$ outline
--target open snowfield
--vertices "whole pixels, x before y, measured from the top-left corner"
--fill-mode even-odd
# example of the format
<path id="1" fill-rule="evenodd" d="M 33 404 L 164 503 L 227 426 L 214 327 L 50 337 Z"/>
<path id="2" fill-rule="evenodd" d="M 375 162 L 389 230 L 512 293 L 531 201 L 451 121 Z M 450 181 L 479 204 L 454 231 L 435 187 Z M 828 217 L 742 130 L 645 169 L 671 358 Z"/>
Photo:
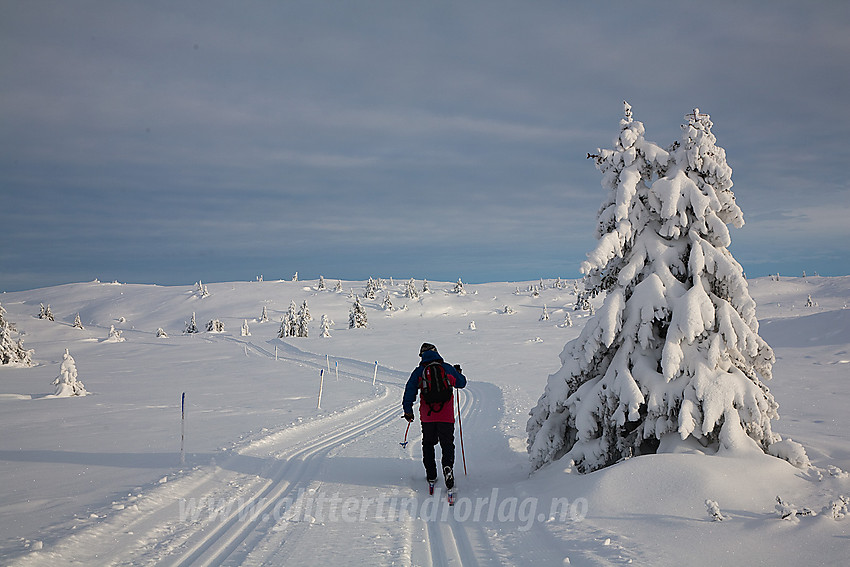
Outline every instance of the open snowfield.
<path id="1" fill-rule="evenodd" d="M 814 467 L 805 470 L 765 455 L 714 456 L 681 445 L 668 453 L 634 458 L 588 475 L 575 474 L 561 461 L 530 474 L 525 431 L 528 411 L 539 398 L 565 344 L 579 333 L 588 313 L 574 310 L 573 284 L 554 289 L 550 279 L 536 297 L 528 288 L 541 282 L 465 285 L 465 295 L 452 294 L 453 283 L 431 282 L 431 291 L 414 300 L 403 297 L 405 280 L 389 281 L 375 300 L 362 300 L 365 282 L 342 281 L 342 291 L 317 289 L 317 281 L 208 283 L 209 297 L 200 297 L 194 286 L 173 287 L 91 282 L 0 295 L 0 302 L 34 354 L 34 368 L 0 367 L 0 565 L 688 565 L 846 565 L 850 556 L 850 517 L 840 497 L 850 497 L 850 277 L 761 278 L 748 282 L 758 308 L 761 335 L 777 352 L 773 379 L 768 384 L 781 409 L 773 430 L 804 445 Z M 457 447 L 459 501 L 449 509 L 443 494 L 428 498 L 416 420 L 404 449 L 405 422 L 400 418 L 402 389 L 424 340 L 435 344 L 447 362 L 461 364 L 470 384 L 460 397 L 467 476 Z M 280 319 L 291 303 L 307 300 L 313 318 L 309 338 L 277 338 Z M 70 351 L 89 396 L 51 398 L 65 348 Z M 347 329 L 352 290 L 360 296 L 368 314 L 368 329 Z M 181 465 L 181 395 L 186 392 L 185 463 Z M 814 513 L 779 517 L 777 496 L 790 508 Z M 319 337 L 322 314 L 335 321 L 330 338 Z M 226 324 L 223 333 L 202 332 L 212 318 Z M 54 322 L 36 318 L 41 304 L 52 306 Z M 194 311 L 202 333 L 182 333 Z M 725 521 L 714 521 L 705 500 L 715 501 Z M 111 325 L 122 332 L 123 342 L 105 341 Z M 388 293 L 396 310 L 380 308 Z M 270 322 L 257 322 L 265 305 Z M 71 327 L 78 312 L 84 329 Z M 323 368 L 321 408 L 316 408 Z M 247 319 L 251 336 L 239 332 Z M 817 306 L 805 307 L 809 294 Z M 546 305 L 550 320 L 540 320 Z M 568 312 L 574 326 L 563 325 Z"/>

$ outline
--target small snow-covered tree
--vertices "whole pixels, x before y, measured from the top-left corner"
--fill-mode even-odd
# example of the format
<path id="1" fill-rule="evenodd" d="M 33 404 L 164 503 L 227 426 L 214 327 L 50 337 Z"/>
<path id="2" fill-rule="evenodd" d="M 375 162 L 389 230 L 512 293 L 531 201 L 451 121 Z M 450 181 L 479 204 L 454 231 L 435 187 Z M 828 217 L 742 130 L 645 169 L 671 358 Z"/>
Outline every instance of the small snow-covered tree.
<path id="1" fill-rule="evenodd" d="M 168 338 L 167 332 L 161 327 L 157 329 L 156 333 L 156 337 L 159 338 Z"/>
<path id="2" fill-rule="evenodd" d="M 708 514 L 712 517 L 714 521 L 723 521 L 729 519 L 725 515 L 724 517 L 717 502 L 706 498 L 705 503 Z"/>
<path id="3" fill-rule="evenodd" d="M 666 150 L 644 139 L 644 124 L 633 120 L 628 105 L 613 149 L 600 150 L 593 156 L 608 194 L 598 214 L 597 236 L 600 241 L 582 265 L 586 288 L 592 295 L 606 293 L 602 307 L 589 319 L 578 338 L 566 345 L 561 355 L 562 368 L 551 377 L 527 424 L 529 454 L 534 469 L 563 456 L 573 461 L 579 473 L 597 470 L 628 456 L 655 452 L 663 435 L 691 438 L 719 450 L 736 450 L 749 447 L 765 450 L 780 439 L 771 429 L 771 420 L 778 418 L 778 405 L 761 380 L 770 378 L 775 355 L 759 334 L 754 304 L 741 268 L 728 250 L 730 239 L 727 223 L 742 227 L 744 219 L 732 193 L 731 169 L 726 162 L 724 150 L 716 145 L 709 116 L 696 110 L 687 116 L 681 140 Z"/>
<path id="4" fill-rule="evenodd" d="M 367 317 L 366 312 L 360 302 L 359 298 L 356 296 L 350 311 L 349 322 L 349 328 L 365 328 L 367 325 Z"/>
<path id="5" fill-rule="evenodd" d="M 26 349 L 21 338 L 16 341 L 11 337 L 14 330 L 14 325 L 4 319 L 3 315 L 6 311 L 0 305 L 0 365 L 11 365 L 32 366 L 32 357 L 35 352 L 31 349 Z"/>
<path id="6" fill-rule="evenodd" d="M 382 302 L 382 309 L 386 310 L 387 311 L 393 311 L 394 307 L 392 302 L 390 293 L 388 292 L 385 296 Z"/>
<path id="7" fill-rule="evenodd" d="M 81 314 L 77 313 L 74 320 L 73 324 L 73 328 L 81 329 L 85 329 L 84 328 L 81 322 L 80 315 Z"/>
<path id="8" fill-rule="evenodd" d="M 83 383 L 77 379 L 78 374 L 75 361 L 70 354 L 68 349 L 65 349 L 63 360 L 60 365 L 60 370 L 59 374 L 52 383 L 56 387 L 54 396 L 60 397 L 83 396 L 87 394 Z"/>
<path id="9" fill-rule="evenodd" d="M 268 315 L 267 312 L 267 307 L 264 305 L 262 309 L 261 315 L 258 321 L 258 323 L 264 323 L 269 321 Z"/>
<path id="10" fill-rule="evenodd" d="M 459 295 L 464 295 L 465 293 L 463 282 L 462 283 L 461 278 L 459 278 L 454 287 L 453 292 Z"/>
<path id="11" fill-rule="evenodd" d="M 415 286 L 415 282 L 412 277 L 406 284 L 404 296 L 409 299 L 419 299 L 419 293 Z"/>
<path id="12" fill-rule="evenodd" d="M 249 328 L 247 319 L 243 321 L 243 325 L 241 329 L 241 336 L 246 337 L 251 335 Z"/>
<path id="13" fill-rule="evenodd" d="M 105 342 L 121 342 L 125 341 L 125 338 L 121 336 L 121 331 L 116 329 L 115 329 L 114 325 L 111 325 Z"/>
<path id="14" fill-rule="evenodd" d="M 225 327 L 223 322 L 217 319 L 211 319 L 207 324 L 206 330 L 209 332 L 219 333 L 224 332 Z"/>
<path id="15" fill-rule="evenodd" d="M 430 287 L 430 285 L 426 278 L 423 281 L 422 293 L 429 293 L 431 292 Z"/>
<path id="16" fill-rule="evenodd" d="M 379 288 L 378 282 L 371 277 L 367 280 L 364 296 L 367 299 L 376 299 L 376 294 Z"/>
<path id="17" fill-rule="evenodd" d="M 326 286 L 325 282 L 324 277 L 320 275 L 318 282 L 317 288 L 320 292 L 326 289 Z"/>
<path id="18" fill-rule="evenodd" d="M 334 292 L 338 293 L 342 292 L 343 288 L 341 282 L 341 280 L 338 280 L 334 288 Z"/>
<path id="19" fill-rule="evenodd" d="M 208 290 L 206 285 L 205 285 L 199 280 L 196 284 L 196 294 L 201 298 L 207 298 L 210 294 Z"/>
<path id="20" fill-rule="evenodd" d="M 196 319 L 195 312 L 193 312 L 189 324 L 188 322 L 185 329 L 185 333 L 190 334 L 198 333 L 199 331 L 196 323 Z"/>
<path id="21" fill-rule="evenodd" d="M 587 294 L 583 291 L 579 291 L 576 296 L 576 300 L 574 310 L 592 311 L 592 306 L 589 299 Z"/>
<path id="22" fill-rule="evenodd" d="M 330 330 L 333 323 L 325 313 L 321 316 L 321 320 L 320 327 L 321 333 L 320 337 L 327 338 L 331 337 Z"/>
<path id="23" fill-rule="evenodd" d="M 45 307 L 44 304 L 40 304 L 40 310 L 39 319 L 45 319 L 51 321 L 55 320 L 49 304 Z"/>
<path id="24" fill-rule="evenodd" d="M 299 317 L 304 320 L 308 322 L 313 321 L 313 317 L 310 313 L 308 305 L 307 300 L 304 300 L 299 311 Z"/>
<path id="25" fill-rule="evenodd" d="M 565 327 L 572 327 L 573 324 L 571 316 L 568 310 L 565 314 L 565 318 L 563 323 L 562 326 Z"/>
<path id="26" fill-rule="evenodd" d="M 309 322 L 313 320 L 306 300 L 304 300 L 299 311 L 298 310 L 296 325 L 296 337 L 308 337 L 309 333 Z"/>
<path id="27" fill-rule="evenodd" d="M 291 337 L 298 337 L 298 309 L 294 300 L 291 300 L 289 308 L 284 315 L 280 338 Z"/>
<path id="28" fill-rule="evenodd" d="M 547 321 L 551 318 L 550 317 L 547 306 L 544 304 L 542 313 L 540 317 L 540 321 Z"/>
<path id="29" fill-rule="evenodd" d="M 292 282 L 298 282 L 299 280 L 298 272 L 296 271 L 292 277 Z"/>

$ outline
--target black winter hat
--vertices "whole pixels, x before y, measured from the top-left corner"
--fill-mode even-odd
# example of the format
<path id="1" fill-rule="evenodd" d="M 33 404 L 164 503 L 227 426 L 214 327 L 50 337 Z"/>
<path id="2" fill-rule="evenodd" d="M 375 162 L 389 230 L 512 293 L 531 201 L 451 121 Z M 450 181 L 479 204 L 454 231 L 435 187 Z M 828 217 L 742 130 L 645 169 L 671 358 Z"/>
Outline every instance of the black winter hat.
<path id="1" fill-rule="evenodd" d="M 431 350 L 435 351 L 437 350 L 435 345 L 428 343 L 423 343 L 420 348 L 420 352 L 419 353 L 420 357 L 422 356 L 424 352 Z"/>

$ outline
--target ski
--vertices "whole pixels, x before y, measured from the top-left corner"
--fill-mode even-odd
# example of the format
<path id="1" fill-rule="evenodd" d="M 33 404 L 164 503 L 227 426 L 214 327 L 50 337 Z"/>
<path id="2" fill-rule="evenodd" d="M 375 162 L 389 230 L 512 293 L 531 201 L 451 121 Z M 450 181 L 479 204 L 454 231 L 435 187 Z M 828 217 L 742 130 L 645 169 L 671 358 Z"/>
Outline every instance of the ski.
<path id="1" fill-rule="evenodd" d="M 428 481 L 429 487 L 429 495 L 433 495 L 436 482 L 437 481 Z"/>
<path id="2" fill-rule="evenodd" d="M 456 500 L 455 494 L 455 490 L 453 487 L 452 489 L 448 489 L 447 494 L 447 499 L 449 506 L 453 506 L 454 505 Z"/>

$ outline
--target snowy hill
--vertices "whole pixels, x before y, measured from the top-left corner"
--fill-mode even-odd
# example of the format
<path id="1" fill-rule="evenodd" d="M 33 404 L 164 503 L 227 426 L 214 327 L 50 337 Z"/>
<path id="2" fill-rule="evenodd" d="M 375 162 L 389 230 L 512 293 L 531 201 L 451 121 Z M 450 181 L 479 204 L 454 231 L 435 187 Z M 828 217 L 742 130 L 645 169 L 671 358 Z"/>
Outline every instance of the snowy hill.
<path id="1" fill-rule="evenodd" d="M 850 554 L 850 518 L 845 518 L 850 496 L 850 381 L 850 277 L 750 279 L 763 338 L 775 349 L 777 360 L 769 386 L 780 406 L 775 431 L 804 445 L 813 467 L 796 468 L 784 460 L 762 455 L 714 456 L 688 445 L 668 447 L 666 453 L 634 458 L 583 476 L 559 461 L 529 475 L 525 423 L 566 343 L 578 335 L 589 314 L 574 310 L 573 282 L 536 282 L 465 285 L 463 294 L 454 293 L 455 283 L 430 282 L 431 292 L 414 299 L 405 297 L 406 280 L 386 281 L 374 299 L 362 299 L 366 282 L 328 280 L 324 291 L 313 281 L 207 283 L 207 297 L 194 286 L 173 287 L 91 282 L 0 295 L 0 304 L 34 356 L 33 368 L 0 366 L 0 476 L 0 563 L 16 565 L 112 564 L 473 565 L 843 565 Z M 434 343 L 448 362 L 461 364 L 471 383 L 460 395 L 467 475 L 463 476 L 460 444 L 456 468 L 460 498 L 453 510 L 426 495 L 417 422 L 410 430 L 411 443 L 402 449 L 401 391 L 424 341 Z M 67 348 L 89 395 L 62 399 L 50 396 Z M 308 337 L 278 338 L 281 319 L 291 304 L 307 301 L 312 318 Z M 360 297 L 369 319 L 366 329 L 348 329 L 352 292 Z M 181 395 L 186 392 L 185 464 L 181 465 Z M 334 321 L 329 338 L 319 336 L 322 314 Z M 37 319 L 41 305 L 50 306 L 56 320 Z M 204 332 L 213 319 L 224 323 L 224 332 Z M 194 312 L 200 333 L 183 333 Z M 107 340 L 113 325 L 124 340 Z M 395 310 L 382 308 L 388 294 Z M 72 326 L 78 313 L 83 330 Z M 264 307 L 270 321 L 259 322 Z"/>

